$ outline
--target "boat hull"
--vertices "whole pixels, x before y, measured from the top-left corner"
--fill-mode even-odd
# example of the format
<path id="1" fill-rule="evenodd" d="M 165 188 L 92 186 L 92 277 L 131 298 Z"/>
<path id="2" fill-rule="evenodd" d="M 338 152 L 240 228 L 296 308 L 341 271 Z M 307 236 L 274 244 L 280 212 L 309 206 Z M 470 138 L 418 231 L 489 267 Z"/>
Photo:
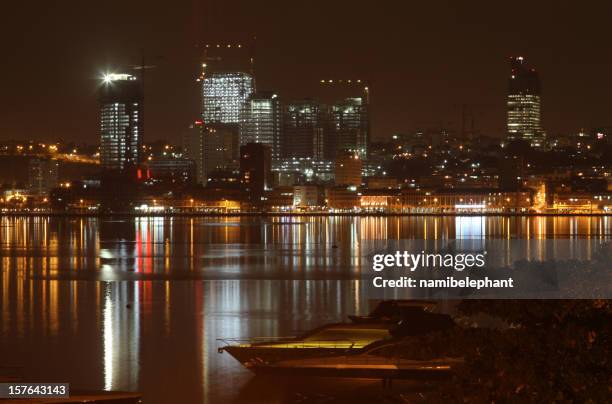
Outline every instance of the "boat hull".
<path id="1" fill-rule="evenodd" d="M 458 358 L 431 360 L 395 360 L 388 358 L 365 355 L 345 355 L 333 357 L 312 358 L 284 361 L 266 364 L 258 364 L 252 370 L 259 374 L 280 374 L 290 376 L 319 377 L 352 378 L 385 379 L 438 380 L 442 380 L 451 376 L 463 363 L 463 359 Z"/>
<path id="2" fill-rule="evenodd" d="M 221 349 L 227 352 L 247 368 L 253 370 L 262 364 L 268 364 L 276 362 L 294 359 L 301 359 L 341 355 L 347 353 L 354 353 L 359 349 L 353 348 L 302 348 L 262 347 L 252 346 L 248 347 L 232 346 L 228 346 Z"/>
<path id="3" fill-rule="evenodd" d="M 417 369 L 413 368 L 409 369 L 373 368 L 351 367 L 338 367 L 334 368 L 318 367 L 287 367 L 280 365 L 258 365 L 251 368 L 250 370 L 259 375 L 272 374 L 280 374 L 293 377 L 295 376 L 304 377 L 325 377 L 362 379 L 403 379 L 433 381 L 434 380 L 443 380 L 452 376 L 452 369 Z"/>

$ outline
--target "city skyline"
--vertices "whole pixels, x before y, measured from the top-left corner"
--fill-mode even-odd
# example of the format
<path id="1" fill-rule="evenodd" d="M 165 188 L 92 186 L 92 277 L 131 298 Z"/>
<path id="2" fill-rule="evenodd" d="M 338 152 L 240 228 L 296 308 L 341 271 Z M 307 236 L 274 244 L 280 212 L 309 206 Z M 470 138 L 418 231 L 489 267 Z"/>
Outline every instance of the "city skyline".
<path id="1" fill-rule="evenodd" d="M 461 125 L 461 105 L 468 105 L 475 117 L 475 128 L 480 133 L 502 137 L 505 133 L 505 80 L 507 76 L 507 58 L 512 55 L 524 55 L 542 74 L 544 91 L 542 122 L 548 134 L 575 131 L 582 127 L 609 125 L 607 111 L 611 108 L 604 89 L 612 85 L 606 73 L 612 65 L 610 57 L 600 51 L 605 45 L 604 24 L 600 23 L 610 6 L 602 3 L 585 10 L 573 10 L 565 2 L 554 7 L 554 19 L 547 18 L 550 9 L 544 4 L 529 5 L 529 12 L 524 12 L 527 3 L 520 3 L 500 15 L 484 3 L 474 2 L 460 7 L 451 5 L 391 5 L 382 12 L 344 2 L 328 6 L 323 14 L 304 6 L 295 6 L 301 19 L 286 18 L 287 6 L 280 4 L 261 10 L 247 3 L 217 6 L 211 15 L 209 2 L 183 2 L 168 10 L 157 2 L 124 6 L 121 16 L 111 16 L 104 9 L 79 19 L 84 7 L 68 0 L 60 5 L 42 6 L 47 21 L 30 18 L 28 5 L 10 5 L 9 12 L 13 17 L 3 29 L 10 33 L 21 32 L 20 46 L 11 46 L 11 53 L 2 67 L 2 76 L 14 78 L 4 89 L 0 139 L 18 138 L 81 140 L 92 143 L 96 140 L 97 109 L 95 94 L 100 73 L 131 64 L 139 64 L 143 48 L 147 62 L 157 66 L 147 77 L 146 140 L 177 139 L 198 111 L 197 90 L 193 85 L 199 67 L 200 45 L 212 36 L 208 31 L 216 32 L 216 39 L 247 40 L 256 35 L 258 39 L 256 73 L 259 89 L 278 92 L 284 99 L 324 98 L 323 90 L 316 85 L 319 79 L 366 78 L 372 80 L 372 140 L 386 139 L 394 133 L 439 127 L 457 131 Z M 47 37 L 41 32 L 67 21 L 64 13 L 73 20 Z M 82 39 L 76 43 L 69 40 L 71 30 L 79 29 Z M 336 41 L 332 33 L 336 30 L 354 39 Z M 230 15 L 234 24 L 223 32 L 218 29 Z M 162 23 L 169 29 L 157 30 L 148 26 L 148 22 Z M 439 24 L 420 22 L 421 17 L 434 17 Z M 303 20 L 317 21 L 318 29 L 313 31 Z M 36 109 L 37 119 L 26 119 Z M 39 71 L 42 58 L 44 62 L 44 75 Z M 127 35 L 134 40 L 127 42 L 120 39 Z M 575 31 L 567 32 L 566 27 L 575 27 Z M 71 120 L 59 118 L 68 114 Z"/>
<path id="2" fill-rule="evenodd" d="M 140 404 L 211 403 L 568 402 L 605 402 L 610 393 L 612 264 L 612 53 L 607 52 L 612 1 L 520 0 L 504 3 L 481 0 L 393 1 L 107 0 L 101 4 L 80 0 L 5 2 L 0 33 L 3 54 L 0 76 L 0 401 Z"/>

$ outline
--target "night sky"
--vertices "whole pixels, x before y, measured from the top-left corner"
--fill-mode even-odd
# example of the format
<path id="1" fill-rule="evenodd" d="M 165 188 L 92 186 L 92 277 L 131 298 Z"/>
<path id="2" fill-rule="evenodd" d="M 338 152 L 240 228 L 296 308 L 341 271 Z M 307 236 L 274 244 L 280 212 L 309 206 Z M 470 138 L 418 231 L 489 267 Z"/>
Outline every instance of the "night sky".
<path id="1" fill-rule="evenodd" d="M 526 1 L 301 1 L 107 0 L 100 2 L 77 0 L 3 2 L 0 35 L 2 50 L 0 104 L 0 139 L 76 140 L 93 143 L 98 141 L 96 90 L 100 73 L 139 63 L 142 51 L 157 68 L 146 73 L 145 141 L 163 139 L 178 142 L 183 129 L 196 117 L 199 109 L 196 78 L 200 61 L 197 44 L 217 40 L 245 42 L 257 35 L 257 57 L 256 68 L 258 89 L 278 91 L 282 98 L 321 97 L 318 79 L 360 78 L 372 80 L 372 126 L 374 139 L 384 139 L 393 133 L 444 126 L 457 131 L 460 126 L 460 104 L 467 104 L 474 113 L 476 129 L 479 133 L 501 136 L 505 130 L 505 98 L 509 55 L 523 55 L 540 72 L 543 90 L 543 125 L 548 134 L 575 131 L 581 127 L 612 125 L 612 58 L 610 22 L 612 15 L 612 2 Z"/>

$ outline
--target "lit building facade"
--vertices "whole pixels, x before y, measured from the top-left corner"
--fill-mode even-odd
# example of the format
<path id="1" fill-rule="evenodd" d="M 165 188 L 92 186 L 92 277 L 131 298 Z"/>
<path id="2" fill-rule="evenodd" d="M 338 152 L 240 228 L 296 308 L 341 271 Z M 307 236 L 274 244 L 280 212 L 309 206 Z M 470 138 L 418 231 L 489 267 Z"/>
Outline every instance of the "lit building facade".
<path id="1" fill-rule="evenodd" d="M 258 92 L 249 97 L 244 104 L 241 115 L 240 124 L 240 144 L 259 143 L 264 144 L 270 147 L 273 161 L 277 162 L 280 157 L 280 146 L 282 122 L 282 117 L 281 102 L 277 94 L 270 92 Z"/>
<path id="2" fill-rule="evenodd" d="M 104 80 L 99 93 L 100 109 L 100 158 L 101 166 L 106 169 L 121 170 L 138 165 L 141 160 L 143 136 L 143 89 L 141 81 L 131 74 L 109 74 L 104 76 Z"/>
<path id="3" fill-rule="evenodd" d="M 528 212 L 533 206 L 533 191 L 529 190 L 507 192 L 496 189 L 473 189 L 439 190 L 432 192 L 405 190 L 399 195 L 401 210 L 404 213 L 495 213 Z"/>
<path id="4" fill-rule="evenodd" d="M 507 122 L 508 140 L 524 140 L 537 147 L 542 146 L 545 136 L 541 126 L 541 87 L 538 73 L 532 68 L 530 68 L 523 57 L 514 57 L 510 58 L 511 73 L 508 83 L 507 110 Z"/>
<path id="5" fill-rule="evenodd" d="M 362 97 L 347 98 L 331 106 L 329 113 L 329 120 L 325 135 L 325 157 L 333 160 L 338 152 L 349 151 L 357 154 L 363 159 L 367 158 L 367 151 L 369 140 L 369 132 L 370 122 L 368 105 Z"/>
<path id="6" fill-rule="evenodd" d="M 281 142 L 281 157 L 288 158 L 312 158 L 318 160 L 322 160 L 324 156 L 323 118 L 320 105 L 312 100 L 307 99 L 287 104 L 284 108 L 283 123 L 283 130 Z"/>
<path id="7" fill-rule="evenodd" d="M 195 162 L 197 182 L 204 185 L 209 183 L 211 173 L 221 170 L 226 171 L 232 171 L 237 169 L 239 164 L 239 130 L 237 124 L 210 124 L 206 125 L 201 121 L 197 121 L 188 129 L 183 138 L 183 151 L 185 157 Z"/>
<path id="8" fill-rule="evenodd" d="M 315 182 L 319 183 L 332 182 L 334 175 L 334 161 L 319 160 L 308 158 L 285 158 L 280 160 L 274 170 L 275 178 L 277 178 L 277 183 L 283 185 L 293 185 L 297 183 L 306 183 Z"/>
<path id="9" fill-rule="evenodd" d="M 323 205 L 323 204 L 319 197 L 320 196 L 319 189 L 316 185 L 298 185 L 293 187 L 293 206 L 297 208 L 306 209 L 314 207 L 319 207 Z"/>
<path id="10" fill-rule="evenodd" d="M 202 116 L 205 123 L 222 123 L 239 124 L 243 106 L 253 92 L 254 85 L 252 76 L 246 73 L 240 72 L 218 72 L 210 74 L 202 79 Z"/>
<path id="11" fill-rule="evenodd" d="M 360 207 L 360 195 L 356 189 L 350 189 L 346 187 L 339 186 L 337 187 L 330 187 L 326 188 L 326 197 L 327 205 L 330 209 L 342 211 L 350 210 L 354 210 Z"/>

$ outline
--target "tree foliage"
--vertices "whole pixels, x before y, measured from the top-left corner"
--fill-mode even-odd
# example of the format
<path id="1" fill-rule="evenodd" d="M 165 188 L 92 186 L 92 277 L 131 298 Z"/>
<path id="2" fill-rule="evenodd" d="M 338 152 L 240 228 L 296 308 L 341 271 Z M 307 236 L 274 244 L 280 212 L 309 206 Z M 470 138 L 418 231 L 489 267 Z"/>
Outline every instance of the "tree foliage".
<path id="1" fill-rule="evenodd" d="M 531 300 L 465 300 L 459 306 L 459 311 L 466 315 L 486 314 L 504 321 L 508 326 L 501 328 L 486 328 L 482 327 L 458 328 L 452 331 L 405 339 L 387 352 L 388 355 L 419 359 L 464 356 L 465 364 L 450 381 L 442 385 L 430 399 L 444 401 L 461 399 L 466 402 L 609 402 L 612 391 L 612 359 L 610 353 L 612 334 L 612 307 L 609 300 L 562 300 L 553 301 Z"/>

